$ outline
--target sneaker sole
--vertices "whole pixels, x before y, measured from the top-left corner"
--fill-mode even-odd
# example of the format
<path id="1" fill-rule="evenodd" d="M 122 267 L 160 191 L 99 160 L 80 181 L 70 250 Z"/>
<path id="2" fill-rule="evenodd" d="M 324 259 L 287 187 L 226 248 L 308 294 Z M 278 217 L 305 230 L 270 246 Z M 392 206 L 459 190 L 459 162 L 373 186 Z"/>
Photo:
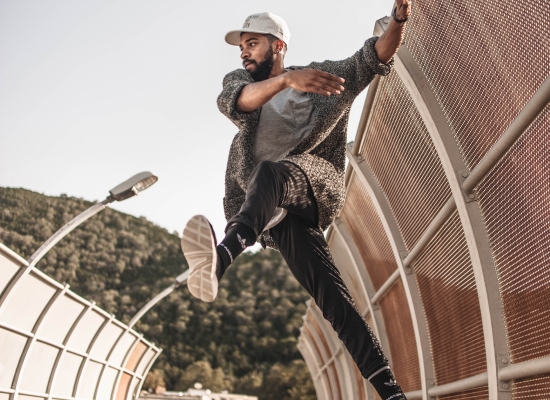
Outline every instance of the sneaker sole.
<path id="1" fill-rule="evenodd" d="M 187 285 L 190 292 L 193 296 L 206 302 L 211 302 L 216 298 L 218 290 L 218 284 L 216 274 L 217 253 L 216 248 L 215 237 L 207 218 L 201 215 L 197 215 L 190 219 L 184 229 L 181 241 L 181 247 L 185 257 L 189 265 L 189 277 L 187 281 Z"/>

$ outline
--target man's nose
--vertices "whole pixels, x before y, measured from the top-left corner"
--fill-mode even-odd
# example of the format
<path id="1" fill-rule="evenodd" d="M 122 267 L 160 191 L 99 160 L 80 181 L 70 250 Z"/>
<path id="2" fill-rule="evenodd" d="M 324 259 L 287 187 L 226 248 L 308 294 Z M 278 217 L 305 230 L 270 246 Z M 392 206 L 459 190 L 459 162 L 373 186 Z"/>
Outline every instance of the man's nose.
<path id="1" fill-rule="evenodd" d="M 248 51 L 244 50 L 241 53 L 241 59 L 244 60 L 251 57 L 250 56 L 250 55 Z"/>

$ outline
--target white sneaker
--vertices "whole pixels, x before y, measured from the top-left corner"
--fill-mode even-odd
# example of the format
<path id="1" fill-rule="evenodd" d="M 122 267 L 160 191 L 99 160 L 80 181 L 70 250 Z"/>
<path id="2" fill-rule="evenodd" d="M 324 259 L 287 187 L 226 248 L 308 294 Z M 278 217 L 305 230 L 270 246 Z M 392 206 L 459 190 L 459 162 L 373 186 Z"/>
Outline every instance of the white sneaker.
<path id="1" fill-rule="evenodd" d="M 187 281 L 187 285 L 189 290 L 193 296 L 206 302 L 211 302 L 216 298 L 218 290 L 218 282 L 216 274 L 217 256 L 215 234 L 207 218 L 201 215 L 198 215 L 191 218 L 184 229 L 181 241 L 181 247 L 184 255 L 189 265 L 189 276 Z"/>

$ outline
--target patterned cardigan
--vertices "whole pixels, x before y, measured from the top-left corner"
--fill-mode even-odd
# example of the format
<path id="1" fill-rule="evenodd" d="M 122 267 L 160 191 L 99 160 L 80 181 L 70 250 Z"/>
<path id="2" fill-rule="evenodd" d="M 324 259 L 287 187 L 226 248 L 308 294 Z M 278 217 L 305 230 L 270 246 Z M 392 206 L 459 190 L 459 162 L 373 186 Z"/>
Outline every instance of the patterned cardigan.
<path id="1" fill-rule="evenodd" d="M 362 48 L 352 56 L 342 61 L 314 62 L 303 68 L 294 66 L 287 69 L 296 70 L 307 68 L 325 71 L 345 79 L 345 90 L 341 94 L 328 97 L 313 93 L 309 93 L 316 111 L 316 118 L 311 133 L 296 146 L 284 159 L 298 165 L 305 173 L 312 187 L 318 206 L 319 219 L 318 224 L 321 230 L 328 228 L 343 206 L 345 195 L 344 181 L 345 171 L 345 153 L 349 112 L 354 99 L 364 90 L 377 74 L 385 76 L 391 72 L 393 60 L 386 64 L 380 63 L 374 49 L 378 37 L 374 37 L 367 40 Z M 238 69 L 226 75 L 223 81 L 223 89 L 217 100 L 220 111 L 232 121 L 239 129 L 231 145 L 226 171 L 225 184 L 224 211 L 227 220 L 237 214 L 244 202 L 248 179 L 254 167 L 254 151 L 255 137 L 261 109 L 250 112 L 239 112 L 236 108 L 236 101 L 244 86 L 255 81 L 245 69 Z M 260 237 L 261 244 L 276 248 L 275 244 L 267 232 Z"/>

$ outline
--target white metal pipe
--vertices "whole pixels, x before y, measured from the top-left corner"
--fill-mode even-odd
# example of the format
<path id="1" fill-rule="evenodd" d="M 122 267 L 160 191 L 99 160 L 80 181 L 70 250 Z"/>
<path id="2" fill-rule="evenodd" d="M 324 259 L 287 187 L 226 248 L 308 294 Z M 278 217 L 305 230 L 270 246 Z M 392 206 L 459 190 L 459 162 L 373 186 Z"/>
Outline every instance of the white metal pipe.
<path id="1" fill-rule="evenodd" d="M 543 110 L 550 101 L 550 76 L 542 84 L 518 115 L 502 135 L 472 171 L 463 183 L 462 187 L 466 193 L 470 193 L 500 160 Z"/>
<path id="2" fill-rule="evenodd" d="M 499 370 L 498 376 L 501 381 L 508 381 L 514 379 L 519 379 L 544 374 L 550 373 L 550 356 L 544 357 L 519 363 L 504 367 Z"/>
<path id="3" fill-rule="evenodd" d="M 428 393 L 430 397 L 442 396 L 460 392 L 467 390 L 484 386 L 488 385 L 488 376 L 487 372 L 479 374 L 461 380 L 438 386 L 433 387 L 428 389 Z"/>
<path id="4" fill-rule="evenodd" d="M 185 272 L 176 277 L 175 282 L 157 295 L 152 299 L 144 306 L 140 309 L 132 319 L 128 325 L 130 329 L 138 322 L 145 313 L 160 301 L 174 291 L 179 286 L 186 283 L 189 275 L 189 270 L 186 270 Z"/>
<path id="5" fill-rule="evenodd" d="M 384 283 L 374 295 L 371 300 L 372 305 L 373 304 L 377 304 L 381 299 L 391 288 L 401 277 L 399 269 L 396 269 L 392 274 Z"/>

